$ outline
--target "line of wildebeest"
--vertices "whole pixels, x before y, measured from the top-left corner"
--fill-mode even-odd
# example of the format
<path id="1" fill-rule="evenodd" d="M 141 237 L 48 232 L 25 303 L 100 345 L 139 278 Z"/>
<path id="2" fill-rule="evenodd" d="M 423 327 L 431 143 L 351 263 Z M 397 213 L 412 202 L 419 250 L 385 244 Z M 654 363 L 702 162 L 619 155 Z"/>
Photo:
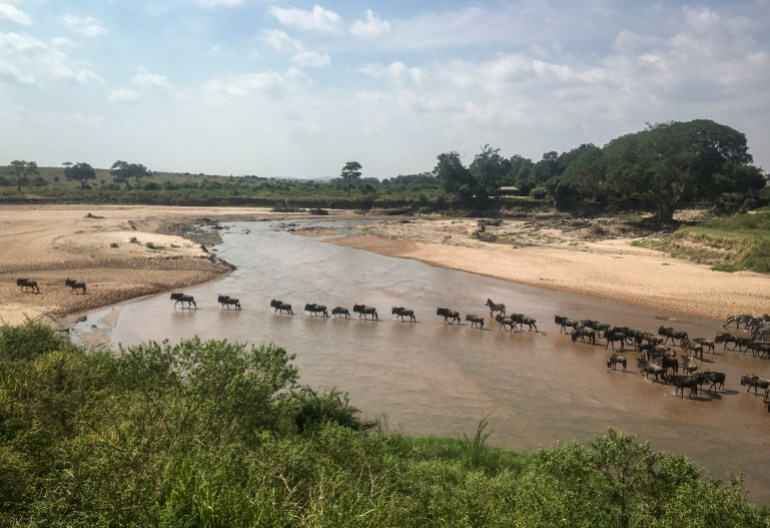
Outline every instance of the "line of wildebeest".
<path id="1" fill-rule="evenodd" d="M 572 340 L 595 345 L 597 339 L 605 339 L 605 348 L 623 351 L 626 346 L 641 353 L 636 363 L 643 377 L 675 386 L 675 394 L 680 394 L 683 400 L 685 388 L 690 391 L 688 397 L 697 396 L 700 387 L 701 393 L 724 390 L 725 372 L 701 370 L 696 358 L 704 359 L 704 352 L 715 353 L 716 345 L 721 344 L 725 350 L 737 350 L 746 353 L 751 352 L 754 357 L 770 359 L 770 315 L 737 314 L 726 318 L 723 327 L 735 326 L 736 330 L 742 330 L 745 335 L 735 335 L 730 332 L 718 333 L 712 341 L 701 337 L 690 338 L 687 332 L 660 325 L 656 334 L 622 326 L 615 326 L 588 319 L 578 320 L 559 315 L 554 315 L 554 321 L 560 328 L 560 333 L 569 334 Z M 487 299 L 486 304 L 490 311 L 490 317 L 503 329 L 508 331 L 525 330 L 539 332 L 535 319 L 520 313 L 506 314 L 506 305 Z M 747 394 L 753 388 L 756 396 L 760 388 L 765 391 L 763 401 L 770 413 L 770 380 L 752 373 L 741 376 L 741 386 L 747 386 Z M 169 298 L 183 309 L 198 309 L 194 296 L 175 291 Z M 377 309 L 370 305 L 354 304 L 352 310 L 364 319 L 380 320 Z M 436 313 L 447 324 L 461 323 L 462 319 L 458 311 L 444 307 L 438 307 Z M 391 308 L 391 314 L 402 321 L 417 322 L 414 310 L 397 306 Z M 239 298 L 218 294 L 217 301 L 221 308 L 241 310 Z M 326 304 L 306 303 L 303 310 L 314 316 L 330 317 Z M 616 370 L 619 365 L 626 371 L 627 357 L 615 351 L 607 360 L 607 367 Z M 269 304 L 276 313 L 295 314 L 292 305 L 273 298 Z M 16 281 L 22 291 L 40 293 L 37 281 L 21 278 Z M 485 317 L 470 312 L 464 317 L 471 327 L 484 329 Z M 86 283 L 67 278 L 64 283 L 75 293 L 86 293 Z M 351 318 L 349 308 L 337 306 L 331 309 L 331 317 Z M 677 357 L 676 346 L 683 351 L 681 358 Z"/>
<path id="2" fill-rule="evenodd" d="M 696 358 L 704 359 L 704 351 L 714 354 L 716 345 L 722 344 L 724 350 L 737 350 L 746 353 L 751 352 L 754 357 L 770 359 L 770 314 L 757 317 L 750 314 L 740 314 L 728 317 L 723 324 L 724 328 L 734 325 L 737 330 L 742 330 L 746 335 L 735 335 L 730 332 L 721 332 L 712 340 L 700 337 L 690 338 L 687 332 L 660 325 L 656 334 L 627 327 L 614 326 L 591 320 L 577 320 L 557 315 L 554 322 L 560 326 L 560 333 L 569 334 L 573 341 L 595 344 L 597 338 L 605 339 L 605 349 L 611 347 L 614 351 L 617 345 L 621 351 L 627 346 L 641 353 L 636 363 L 641 373 L 647 380 L 654 376 L 657 381 L 675 386 L 675 392 L 683 398 L 685 389 L 689 389 L 689 397 L 696 396 L 700 387 L 701 392 L 718 392 L 719 388 L 724 389 L 725 373 L 711 370 L 701 370 Z M 759 388 L 765 391 L 763 401 L 770 413 L 770 381 L 753 373 L 741 376 L 741 385 L 747 387 L 747 393 L 753 388 L 757 396 Z M 614 353 L 607 359 L 607 367 L 615 370 L 620 364 L 625 372 L 627 360 L 623 354 Z M 683 353 L 680 359 L 675 349 L 678 345 Z"/>
<path id="3" fill-rule="evenodd" d="M 701 370 L 696 358 L 704 359 L 704 352 L 715 354 L 716 345 L 722 344 L 724 349 L 751 352 L 754 357 L 770 359 L 770 315 L 755 317 L 749 314 L 740 314 L 729 317 L 722 327 L 734 326 L 750 334 L 745 336 L 736 336 L 729 332 L 720 333 L 712 340 L 700 337 L 690 338 L 687 332 L 660 325 L 656 334 L 624 326 L 615 326 L 588 319 L 578 320 L 558 315 L 554 315 L 554 321 L 560 328 L 560 333 L 569 334 L 573 342 L 597 344 L 596 339 L 605 339 L 605 348 L 622 351 L 627 347 L 640 353 L 637 364 L 644 378 L 675 386 L 675 391 L 683 400 L 685 389 L 689 390 L 689 397 L 697 396 L 698 391 L 714 393 L 725 388 L 725 372 Z M 506 305 L 487 299 L 486 304 L 490 311 L 490 317 L 503 329 L 508 331 L 525 330 L 539 332 L 535 319 L 520 313 L 506 314 Z M 770 413 L 770 381 L 753 373 L 741 376 L 741 385 L 747 387 L 748 393 L 753 387 L 756 395 L 759 388 L 765 391 L 763 402 Z M 462 319 L 459 311 L 444 307 L 438 307 L 436 313 L 447 324 L 461 323 Z M 352 311 L 359 314 L 359 318 L 379 320 L 376 307 L 362 304 L 354 304 Z M 326 304 L 306 303 L 303 311 L 315 316 L 330 317 Z M 192 296 L 181 293 L 171 293 L 171 299 L 184 308 L 198 308 Z M 395 306 L 390 312 L 402 321 L 417 322 L 414 310 Z M 607 367 L 616 370 L 619 364 L 626 371 L 627 359 L 623 354 L 615 352 L 607 359 Z M 295 314 L 292 305 L 274 298 L 269 304 L 276 313 Z M 239 299 L 219 294 L 218 299 L 221 308 L 241 309 Z M 484 329 L 485 317 L 470 312 L 465 317 L 472 327 Z M 351 318 L 349 308 L 337 306 L 331 309 L 331 317 Z M 677 357 L 676 346 L 684 353 Z"/>

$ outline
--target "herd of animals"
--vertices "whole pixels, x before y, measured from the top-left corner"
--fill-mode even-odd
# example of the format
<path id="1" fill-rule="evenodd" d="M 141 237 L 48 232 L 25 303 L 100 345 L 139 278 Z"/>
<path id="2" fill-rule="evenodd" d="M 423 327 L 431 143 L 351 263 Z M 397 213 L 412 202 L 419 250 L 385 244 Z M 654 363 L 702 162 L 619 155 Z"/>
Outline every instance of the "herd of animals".
<path id="1" fill-rule="evenodd" d="M 657 382 L 673 385 L 683 400 L 685 390 L 689 390 L 688 397 L 696 396 L 700 387 L 700 393 L 724 391 L 725 373 L 711 370 L 701 370 L 696 358 L 704 359 L 704 352 L 715 353 L 716 345 L 722 344 L 724 350 L 738 350 L 745 354 L 749 352 L 755 357 L 770 359 L 770 315 L 736 314 L 725 319 L 723 327 L 735 326 L 736 330 L 741 330 L 744 335 L 735 335 L 730 332 L 718 333 L 713 340 L 698 337 L 690 338 L 686 332 L 669 327 L 659 326 L 657 334 L 626 327 L 615 326 L 588 319 L 578 320 L 559 315 L 554 315 L 554 323 L 560 327 L 560 334 L 569 334 L 573 342 L 597 345 L 597 339 L 605 339 L 605 349 L 612 348 L 613 352 L 607 360 L 607 367 L 615 370 L 620 366 L 625 372 L 628 362 L 623 350 L 634 350 L 638 352 L 637 366 L 642 376 L 649 380 L 653 376 Z M 525 330 L 539 332 L 535 319 L 520 313 L 506 314 L 506 305 L 486 299 L 490 318 L 506 331 Z M 753 388 L 756 396 L 761 388 L 764 392 L 763 403 L 770 413 L 770 379 L 747 373 L 740 378 L 741 385 L 747 387 L 747 394 Z M 169 298 L 183 309 L 198 309 L 194 296 L 175 291 Z M 457 310 L 438 306 L 436 313 L 447 324 L 462 323 L 461 315 Z M 359 314 L 359 319 L 379 320 L 377 309 L 373 306 L 354 304 L 352 311 Z M 417 322 L 414 310 L 401 307 L 392 307 L 391 314 L 402 321 Z M 226 295 L 218 295 L 217 301 L 222 308 L 241 310 L 240 299 Z M 330 317 L 328 308 L 322 304 L 306 303 L 303 310 L 314 316 Z M 269 304 L 276 313 L 291 315 L 295 313 L 291 304 L 273 298 Z M 40 293 L 37 281 L 21 277 L 15 282 L 23 292 Z M 472 328 L 484 329 L 486 317 L 470 312 L 465 318 Z M 85 294 L 87 289 L 84 282 L 66 278 L 65 285 L 75 294 Z M 340 305 L 331 309 L 331 317 L 351 318 L 350 310 Z M 683 354 L 677 357 L 677 347 Z"/>

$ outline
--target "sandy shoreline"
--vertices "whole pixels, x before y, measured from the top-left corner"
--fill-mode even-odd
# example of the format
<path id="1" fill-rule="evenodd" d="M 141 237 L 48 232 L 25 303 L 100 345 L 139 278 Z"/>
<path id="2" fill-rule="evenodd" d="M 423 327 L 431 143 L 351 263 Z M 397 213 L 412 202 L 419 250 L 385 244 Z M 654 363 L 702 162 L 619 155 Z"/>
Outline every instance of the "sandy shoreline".
<path id="1" fill-rule="evenodd" d="M 260 208 L 121 206 L 5 206 L 0 207 L 0 247 L 4 248 L 0 262 L 0 322 L 18 324 L 32 318 L 63 326 L 79 313 L 142 296 L 179 289 L 221 278 L 233 269 L 205 248 L 217 242 L 216 230 L 204 233 L 195 226 L 238 220 L 301 218 Z M 525 284 L 614 300 L 646 308 L 716 320 L 738 312 L 763 313 L 769 311 L 770 283 L 767 276 L 746 272 L 728 274 L 711 271 L 709 267 L 678 260 L 656 251 L 632 246 L 629 236 L 609 237 L 597 240 L 578 230 L 564 230 L 548 222 L 506 219 L 500 226 L 486 228 L 481 238 L 477 221 L 468 219 L 391 218 L 359 226 L 360 236 L 330 238 L 329 242 Z M 87 282 L 87 294 L 75 295 L 63 284 L 66 277 Z M 22 276 L 37 281 L 42 292 L 38 294 L 22 291 L 15 283 Z M 340 211 L 339 216 L 351 217 L 351 213 Z"/>

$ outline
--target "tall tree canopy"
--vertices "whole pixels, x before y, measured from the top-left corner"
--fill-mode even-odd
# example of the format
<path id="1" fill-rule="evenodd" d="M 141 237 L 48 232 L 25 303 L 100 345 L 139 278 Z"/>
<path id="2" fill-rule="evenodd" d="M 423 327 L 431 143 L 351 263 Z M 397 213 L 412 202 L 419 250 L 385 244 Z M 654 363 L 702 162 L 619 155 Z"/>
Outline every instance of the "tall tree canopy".
<path id="1" fill-rule="evenodd" d="M 7 172 L 16 178 L 17 191 L 21 193 L 21 186 L 23 181 L 30 176 L 38 174 L 38 167 L 35 161 L 14 160 L 8 165 Z"/>
<path id="2" fill-rule="evenodd" d="M 348 196 L 350 196 L 352 185 L 360 179 L 362 172 L 361 173 L 362 166 L 359 162 L 355 161 L 348 161 L 343 168 L 341 172 L 341 178 L 345 183 L 347 188 Z"/>
<path id="3" fill-rule="evenodd" d="M 110 170 L 116 183 L 125 183 L 127 190 L 131 188 L 130 180 L 133 178 L 136 186 L 139 186 L 143 178 L 152 174 L 144 165 L 135 163 L 128 163 L 119 159 L 112 166 Z"/>
<path id="4" fill-rule="evenodd" d="M 753 160 L 749 153 L 745 135 L 727 126 L 708 120 L 695 120 L 688 122 L 672 122 L 650 125 L 645 130 L 616 138 L 604 147 L 604 158 L 607 165 L 607 186 L 611 200 L 636 202 L 655 209 L 658 220 L 662 222 L 671 222 L 675 211 L 681 204 L 701 200 L 712 200 L 721 193 L 736 190 L 759 189 L 765 184 L 760 169 L 749 168 Z"/>
<path id="5" fill-rule="evenodd" d="M 64 175 L 68 180 L 81 182 L 81 190 L 86 188 L 89 180 L 95 179 L 96 175 L 95 171 L 88 163 L 82 162 L 78 162 L 78 163 L 67 165 L 64 170 Z"/>
<path id="6" fill-rule="evenodd" d="M 459 154 L 455 151 L 451 151 L 453 152 L 440 154 L 437 158 L 438 162 L 433 171 L 434 176 L 441 181 L 445 191 L 456 196 L 463 204 L 468 205 L 472 203 L 474 194 L 477 186 L 476 181 L 471 172 L 462 164 Z"/>

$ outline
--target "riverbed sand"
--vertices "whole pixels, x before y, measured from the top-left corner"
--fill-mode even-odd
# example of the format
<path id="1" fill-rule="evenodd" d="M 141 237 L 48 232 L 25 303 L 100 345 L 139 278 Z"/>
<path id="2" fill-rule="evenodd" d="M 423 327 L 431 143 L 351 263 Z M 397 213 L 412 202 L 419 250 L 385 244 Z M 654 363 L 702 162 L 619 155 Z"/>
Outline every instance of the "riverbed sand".
<path id="1" fill-rule="evenodd" d="M 218 242 L 216 223 L 235 220 L 284 219 L 309 215 L 278 213 L 262 208 L 55 205 L 31 206 L 0 206 L 0 323 L 18 324 L 31 319 L 59 325 L 86 311 L 146 295 L 177 290 L 220 278 L 231 272 L 231 266 L 217 258 L 210 248 Z M 530 218 L 526 220 L 508 219 L 480 231 L 477 219 L 386 218 L 359 226 L 360 235 L 332 238 L 329 242 L 530 285 L 615 300 L 641 307 L 721 321 L 733 312 L 761 314 L 769 311 L 770 282 L 766 276 L 749 272 L 725 273 L 712 271 L 708 266 L 677 260 L 659 252 L 632 245 L 633 236 L 597 236 L 595 227 L 586 234 L 578 229 L 564 229 L 562 224 Z M 41 293 L 34 293 L 15 284 L 19 277 L 37 281 Z M 64 285 L 67 278 L 85 282 L 88 287 L 84 296 Z M 350 212 L 331 213 L 328 218 L 351 216 Z M 203 231 L 195 227 L 203 225 L 215 228 Z"/>

